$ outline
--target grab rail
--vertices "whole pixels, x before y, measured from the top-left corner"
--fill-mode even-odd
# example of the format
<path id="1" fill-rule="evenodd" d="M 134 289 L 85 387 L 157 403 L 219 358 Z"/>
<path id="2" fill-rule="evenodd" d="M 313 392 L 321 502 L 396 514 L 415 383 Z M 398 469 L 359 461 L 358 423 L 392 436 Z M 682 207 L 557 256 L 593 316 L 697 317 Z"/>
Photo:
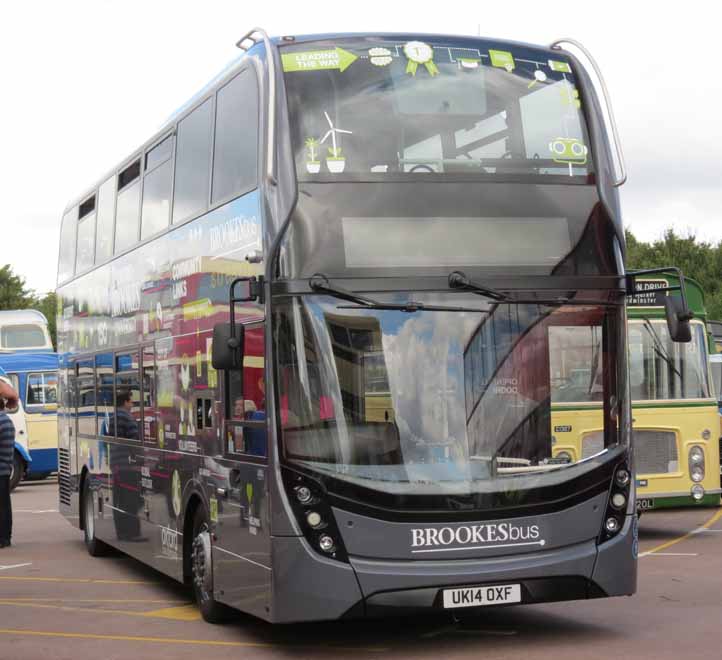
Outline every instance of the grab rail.
<path id="1" fill-rule="evenodd" d="M 615 187 L 621 186 L 627 179 L 627 173 L 616 123 L 614 116 L 608 91 L 602 74 L 596 62 L 590 52 L 579 42 L 570 38 L 561 38 L 550 45 L 551 49 L 558 50 L 563 50 L 562 44 L 568 44 L 579 50 L 589 62 L 597 78 L 599 83 L 609 119 L 607 122 L 611 128 L 618 165 L 618 172 L 613 183 Z"/>
<path id="2" fill-rule="evenodd" d="M 273 46 L 267 33 L 261 28 L 254 28 L 249 31 L 236 42 L 236 46 L 240 49 L 246 52 L 254 45 L 262 41 L 265 46 L 267 54 L 268 72 L 269 79 L 268 96 L 269 105 L 268 114 L 268 138 L 266 170 L 266 175 L 271 185 L 276 185 L 276 181 L 274 164 L 275 142 L 275 110 L 276 82 L 275 59 L 273 50 Z M 243 45 L 248 41 L 252 41 L 251 45 Z"/>

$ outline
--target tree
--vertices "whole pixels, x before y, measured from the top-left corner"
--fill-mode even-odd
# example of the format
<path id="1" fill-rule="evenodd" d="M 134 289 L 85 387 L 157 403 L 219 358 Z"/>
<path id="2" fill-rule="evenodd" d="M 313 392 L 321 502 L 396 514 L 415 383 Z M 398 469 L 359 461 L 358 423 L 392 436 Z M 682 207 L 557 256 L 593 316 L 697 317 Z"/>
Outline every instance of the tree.
<path id="1" fill-rule="evenodd" d="M 8 263 L 0 269 L 0 310 L 25 309 L 33 306 L 36 301 L 34 294 L 31 290 L 27 289 L 25 279 L 19 276 L 14 274 L 10 265 Z"/>
<path id="2" fill-rule="evenodd" d="M 683 236 L 676 233 L 673 229 L 668 228 L 660 239 L 650 243 L 639 241 L 629 230 L 625 231 L 627 243 L 627 269 L 637 269 L 670 266 L 678 266 L 685 275 L 698 281 L 704 291 L 708 317 L 714 319 L 722 319 L 722 243 L 714 244 L 704 241 L 699 241 L 693 233 Z"/>

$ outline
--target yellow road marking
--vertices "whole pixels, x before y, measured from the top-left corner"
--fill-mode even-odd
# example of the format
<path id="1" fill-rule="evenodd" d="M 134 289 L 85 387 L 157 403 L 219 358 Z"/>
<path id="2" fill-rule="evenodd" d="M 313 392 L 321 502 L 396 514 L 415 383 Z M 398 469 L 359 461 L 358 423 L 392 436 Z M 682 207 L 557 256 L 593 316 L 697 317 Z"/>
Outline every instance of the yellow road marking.
<path id="1" fill-rule="evenodd" d="M 666 549 L 692 537 L 698 529 L 707 529 L 721 518 L 722 518 L 722 508 L 720 508 L 713 516 L 702 525 L 679 537 L 666 542 L 640 554 L 640 557 L 653 554 Z"/>
<path id="2" fill-rule="evenodd" d="M 190 604 L 179 606 L 160 609 L 144 613 L 143 616 L 161 618 L 184 621 L 193 621 L 201 619 L 201 615 L 196 605 Z"/>
<path id="3" fill-rule="evenodd" d="M 113 580 L 103 579 L 81 578 L 68 578 L 46 577 L 16 576 L 0 576 L 0 580 L 25 581 L 39 581 L 46 582 L 69 583 L 98 584 L 139 585 L 157 584 L 155 582 L 150 581 L 128 580 Z"/>
<path id="4" fill-rule="evenodd" d="M 136 611 L 104 608 L 77 607 L 66 605 L 58 605 L 36 602 L 22 602 L 11 599 L 0 599 L 0 606 L 5 605 L 16 607 L 21 607 L 41 609 L 50 609 L 64 611 L 121 615 L 136 617 L 151 617 L 160 616 L 158 618 L 175 619 L 183 621 L 200 620 L 200 615 L 196 609 L 197 616 L 191 617 L 188 609 L 178 608 L 166 608 L 159 610 L 154 610 L 143 612 Z M 173 616 L 172 610 L 180 610 L 178 616 Z M 195 606 L 187 605 L 186 608 Z"/>
<path id="5" fill-rule="evenodd" d="M 136 604 L 140 603 L 149 604 L 175 604 L 179 605 L 186 604 L 186 601 L 181 601 L 169 599 L 94 599 L 57 597 L 53 598 L 49 597 L 41 598 L 25 597 L 19 598 L 2 598 L 2 602 L 69 602 L 92 603 Z"/>
<path id="6" fill-rule="evenodd" d="M 327 645 L 323 647 L 308 645 L 288 645 L 258 642 L 248 642 L 173 638 L 138 636 L 110 635 L 83 633 L 55 632 L 17 629 L 0 629 L 0 634 L 7 635 L 70 638 L 93 640 L 150 642 L 170 644 L 250 648 L 293 649 L 306 648 L 318 651 L 322 648 L 337 651 L 355 651 L 379 653 L 388 652 L 390 648 L 380 647 L 346 647 Z"/>

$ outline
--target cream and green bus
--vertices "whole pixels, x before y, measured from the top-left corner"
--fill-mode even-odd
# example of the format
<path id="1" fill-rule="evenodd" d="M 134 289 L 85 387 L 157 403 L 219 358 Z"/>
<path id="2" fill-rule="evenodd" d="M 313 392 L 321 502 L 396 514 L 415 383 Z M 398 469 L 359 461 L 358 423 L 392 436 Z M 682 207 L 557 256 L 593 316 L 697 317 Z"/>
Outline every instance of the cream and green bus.
<path id="1" fill-rule="evenodd" d="M 690 320 L 690 342 L 678 343 L 672 342 L 665 317 L 665 299 L 669 294 L 666 288 L 680 286 L 676 275 L 656 274 L 647 279 L 636 279 L 636 294 L 628 299 L 629 383 L 633 409 L 632 424 L 638 510 L 690 505 L 714 505 L 720 503 L 720 449 L 718 439 L 720 426 L 716 398 L 708 366 L 708 354 L 715 350 L 707 324 L 704 294 L 698 283 L 688 278 L 683 279 L 688 306 L 694 317 Z M 601 330 L 591 325 L 559 325 L 550 340 L 555 343 L 551 367 L 554 458 L 572 463 L 593 456 L 603 449 L 601 364 L 604 350 Z"/>

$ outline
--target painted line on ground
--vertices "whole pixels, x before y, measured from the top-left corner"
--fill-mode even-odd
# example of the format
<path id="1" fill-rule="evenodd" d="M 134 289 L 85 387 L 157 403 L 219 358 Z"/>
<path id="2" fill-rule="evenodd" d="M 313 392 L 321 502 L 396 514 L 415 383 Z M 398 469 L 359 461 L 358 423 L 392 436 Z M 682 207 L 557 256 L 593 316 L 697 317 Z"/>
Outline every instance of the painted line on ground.
<path id="1" fill-rule="evenodd" d="M 110 585 L 140 585 L 159 584 L 158 582 L 152 581 L 128 580 L 115 580 L 105 579 L 83 578 L 36 577 L 34 576 L 0 576 L 0 580 L 9 581 L 35 581 L 44 582 L 67 583 L 99 584 Z"/>
<path id="2" fill-rule="evenodd" d="M 12 509 L 16 513 L 28 513 L 32 514 L 51 513 L 59 513 L 59 509 Z"/>
<path id="3" fill-rule="evenodd" d="M 714 515 L 701 526 L 681 536 L 661 544 L 639 555 L 640 558 L 652 555 L 675 545 L 683 541 L 688 539 L 699 532 L 699 530 L 707 529 L 721 518 L 722 518 L 722 508 L 720 508 Z"/>
<path id="4" fill-rule="evenodd" d="M 201 619 L 200 613 L 195 605 L 187 604 L 183 607 L 165 608 L 159 610 L 139 611 L 90 607 L 82 607 L 35 602 L 20 602 L 0 598 L 0 606 L 7 606 L 75 612 L 82 612 L 90 614 L 108 614 L 135 617 L 172 619 L 187 622 Z"/>
<path id="5" fill-rule="evenodd" d="M 672 553 L 662 552 L 657 552 L 647 556 L 678 557 L 695 557 L 699 556 L 698 553 L 678 553 L 670 552 Z"/>
<path id="6" fill-rule="evenodd" d="M 0 571 L 2 570 L 6 570 L 23 567 L 32 565 L 32 561 L 28 563 L 23 563 L 12 565 L 0 565 Z"/>
<path id="7" fill-rule="evenodd" d="M 175 605 L 188 605 L 187 601 L 182 601 L 167 599 L 90 599 L 83 598 L 45 597 L 40 598 L 30 597 L 22 597 L 18 598 L 2 598 L 2 601 L 9 602 L 52 602 L 75 603 L 102 603 L 125 604 L 165 604 L 170 606 Z"/>
<path id="8" fill-rule="evenodd" d="M 323 650 L 338 651 L 382 653 L 390 651 L 389 647 L 349 647 L 330 645 L 323 646 L 315 645 L 288 645 L 273 643 L 191 639 L 139 636 L 113 635 L 44 631 L 21 629 L 10 629 L 0 628 L 0 635 L 17 636 L 30 636 L 110 641 L 148 642 L 181 645 L 212 646 L 244 648 L 260 648 L 284 650 L 306 649 L 318 652 Z"/>

